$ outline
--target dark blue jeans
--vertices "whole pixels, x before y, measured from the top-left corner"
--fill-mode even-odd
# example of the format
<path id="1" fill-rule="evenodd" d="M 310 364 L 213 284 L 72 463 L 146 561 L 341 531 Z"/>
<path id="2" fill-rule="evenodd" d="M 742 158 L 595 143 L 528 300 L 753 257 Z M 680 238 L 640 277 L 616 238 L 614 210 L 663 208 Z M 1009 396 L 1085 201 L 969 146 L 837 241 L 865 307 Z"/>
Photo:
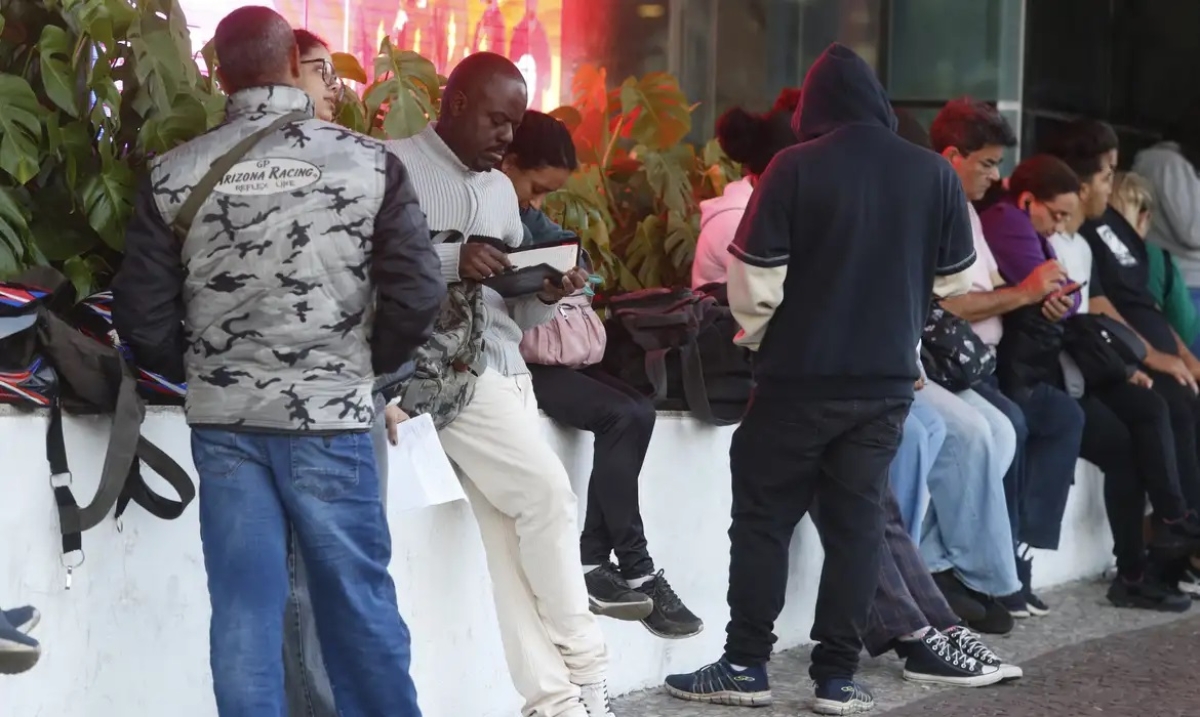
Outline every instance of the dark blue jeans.
<path id="1" fill-rule="evenodd" d="M 391 542 L 380 497 L 379 479 L 370 434 L 364 432 L 321 436 L 261 434 L 195 429 L 192 438 L 193 457 L 200 477 L 200 525 L 211 602 L 210 657 L 218 714 L 222 717 L 284 717 L 287 713 L 282 655 L 284 616 L 289 597 L 288 536 L 294 530 L 308 573 L 314 615 L 339 714 L 345 717 L 371 717 L 384 714 L 400 717 L 419 717 L 415 687 L 409 674 L 410 643 L 408 630 L 398 612 L 393 581 L 387 571 Z"/>
<path id="2" fill-rule="evenodd" d="M 1014 539 L 1036 548 L 1054 550 L 1058 547 L 1066 504 L 1080 450 L 1085 416 L 1078 403 L 1063 391 L 1042 382 L 1011 396 L 1001 393 L 994 376 L 972 387 L 978 393 L 1004 413 L 1013 425 L 1017 438 L 1017 450 L 1012 464 L 1004 479 L 1005 489 Z"/>

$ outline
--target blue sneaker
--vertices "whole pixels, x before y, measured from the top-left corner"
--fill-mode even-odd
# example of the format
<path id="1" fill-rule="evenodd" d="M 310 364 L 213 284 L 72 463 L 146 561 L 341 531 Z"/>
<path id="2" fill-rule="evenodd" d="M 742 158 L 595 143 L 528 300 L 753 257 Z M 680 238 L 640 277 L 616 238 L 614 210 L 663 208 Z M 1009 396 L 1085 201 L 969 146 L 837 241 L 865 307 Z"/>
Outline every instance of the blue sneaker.
<path id="1" fill-rule="evenodd" d="M 9 623 L 4 614 L 0 613 L 0 674 L 17 674 L 33 667 L 40 657 L 40 646 L 37 641 L 29 637 Z"/>
<path id="2" fill-rule="evenodd" d="M 874 699 L 870 692 L 852 679 L 840 678 L 833 678 L 815 684 L 815 699 L 813 705 L 813 711 L 818 714 L 827 715 L 851 715 L 870 711 L 874 706 Z"/>
<path id="3" fill-rule="evenodd" d="M 20 607 L 3 611 L 4 617 L 10 625 L 22 633 L 28 634 L 37 626 L 40 621 L 40 614 L 38 610 L 31 606 Z"/>
<path id="4" fill-rule="evenodd" d="M 670 675 L 665 679 L 667 692 L 673 697 L 689 701 L 732 706 L 761 707 L 771 704 L 772 698 L 765 666 L 749 667 L 743 670 L 735 670 L 725 658 L 708 665 L 693 673 Z"/>

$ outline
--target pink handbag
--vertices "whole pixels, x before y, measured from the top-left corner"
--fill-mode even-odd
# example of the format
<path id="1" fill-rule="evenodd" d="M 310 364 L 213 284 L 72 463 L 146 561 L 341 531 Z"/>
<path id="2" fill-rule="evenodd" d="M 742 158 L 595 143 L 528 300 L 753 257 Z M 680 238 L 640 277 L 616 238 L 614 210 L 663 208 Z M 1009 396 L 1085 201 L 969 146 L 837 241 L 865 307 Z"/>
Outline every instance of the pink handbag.
<path id="1" fill-rule="evenodd" d="M 565 298 L 556 306 L 553 319 L 549 322 L 526 331 L 520 344 L 520 353 L 528 364 L 580 368 L 599 363 L 603 357 L 606 344 L 606 332 L 602 322 L 591 306 L 589 297 L 581 293 Z"/>

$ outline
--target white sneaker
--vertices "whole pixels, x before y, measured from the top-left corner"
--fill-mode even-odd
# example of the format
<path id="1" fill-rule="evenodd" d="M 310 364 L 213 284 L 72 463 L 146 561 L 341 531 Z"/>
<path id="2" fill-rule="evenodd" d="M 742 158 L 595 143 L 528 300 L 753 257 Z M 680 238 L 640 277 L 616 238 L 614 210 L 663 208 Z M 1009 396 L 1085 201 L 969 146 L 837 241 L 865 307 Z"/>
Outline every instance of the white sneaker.
<path id="1" fill-rule="evenodd" d="M 606 682 L 601 682 L 580 686 L 581 699 L 586 710 L 588 717 L 615 717 L 612 708 Z"/>
<path id="2" fill-rule="evenodd" d="M 1190 596 L 1194 599 L 1200 599 L 1200 571 L 1188 564 L 1178 584 L 1178 589 L 1183 593 Z"/>

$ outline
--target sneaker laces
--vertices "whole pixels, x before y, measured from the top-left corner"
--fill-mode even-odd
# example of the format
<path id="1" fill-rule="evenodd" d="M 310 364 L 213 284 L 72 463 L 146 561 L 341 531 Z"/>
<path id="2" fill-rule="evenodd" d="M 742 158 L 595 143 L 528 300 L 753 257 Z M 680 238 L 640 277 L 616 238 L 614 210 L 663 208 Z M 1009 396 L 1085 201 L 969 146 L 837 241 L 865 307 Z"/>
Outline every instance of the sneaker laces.
<path id="1" fill-rule="evenodd" d="M 985 664 L 999 665 L 1003 662 L 976 634 L 966 627 L 957 627 L 953 632 L 954 641 L 959 650 L 966 655 Z"/>
<path id="2" fill-rule="evenodd" d="M 942 660 L 958 668 L 974 672 L 980 669 L 978 662 L 975 658 L 953 645 L 949 637 L 942 633 L 931 630 L 931 634 L 925 638 L 926 645 Z"/>
<path id="3" fill-rule="evenodd" d="M 620 587 L 627 588 L 627 584 L 621 577 L 617 570 L 611 563 L 601 565 L 593 571 L 595 575 L 609 585 Z"/>
<path id="4" fill-rule="evenodd" d="M 666 611 L 682 609 L 683 605 L 681 600 L 677 595 L 665 577 L 664 570 L 659 570 L 654 576 L 650 582 L 650 593 L 655 605 L 661 609 Z"/>

